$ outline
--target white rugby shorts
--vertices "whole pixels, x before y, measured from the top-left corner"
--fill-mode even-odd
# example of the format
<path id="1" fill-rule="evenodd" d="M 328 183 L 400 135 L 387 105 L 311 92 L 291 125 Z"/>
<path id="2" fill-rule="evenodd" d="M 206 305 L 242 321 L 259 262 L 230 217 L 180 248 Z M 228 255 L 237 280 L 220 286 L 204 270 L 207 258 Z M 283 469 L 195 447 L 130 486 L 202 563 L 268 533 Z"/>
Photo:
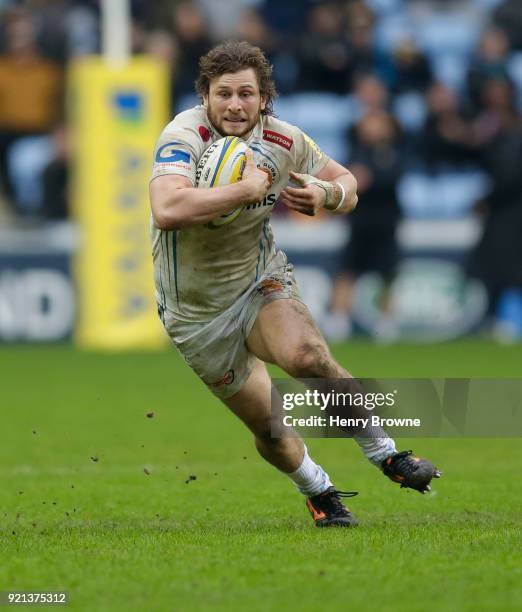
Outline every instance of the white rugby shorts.
<path id="1" fill-rule="evenodd" d="M 163 324 L 171 339 L 185 361 L 203 381 L 215 395 L 222 399 L 229 398 L 239 391 L 250 375 L 255 362 L 255 356 L 247 349 L 246 340 L 263 305 L 278 299 L 293 299 L 302 302 L 293 272 L 293 266 L 287 262 L 286 254 L 279 250 L 267 267 L 262 277 L 258 280 L 228 308 L 211 321 L 194 323 L 181 321 L 173 316 L 168 310 L 163 312 Z"/>

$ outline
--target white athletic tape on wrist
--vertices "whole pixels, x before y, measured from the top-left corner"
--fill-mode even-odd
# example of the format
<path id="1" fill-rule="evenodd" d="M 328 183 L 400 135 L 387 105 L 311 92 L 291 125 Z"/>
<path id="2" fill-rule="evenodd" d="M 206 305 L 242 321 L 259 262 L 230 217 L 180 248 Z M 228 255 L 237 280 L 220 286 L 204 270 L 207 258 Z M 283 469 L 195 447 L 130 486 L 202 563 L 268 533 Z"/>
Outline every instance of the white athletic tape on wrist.
<path id="1" fill-rule="evenodd" d="M 337 184 L 340 188 L 342 193 L 341 199 L 338 205 L 334 209 L 330 210 L 330 212 L 334 212 L 340 209 L 342 206 L 345 200 L 346 194 L 345 190 L 342 184 L 341 183 L 337 183 Z"/>
<path id="2" fill-rule="evenodd" d="M 335 183 L 318 179 L 310 175 L 305 174 L 301 175 L 304 180 L 306 185 L 315 185 L 321 188 L 325 191 L 326 196 L 324 208 L 330 212 L 335 212 L 341 207 L 345 199 L 345 188 L 339 183 L 335 182 Z M 336 191 L 335 186 L 338 186 L 341 190 L 341 199 L 339 203 L 335 202 Z"/>

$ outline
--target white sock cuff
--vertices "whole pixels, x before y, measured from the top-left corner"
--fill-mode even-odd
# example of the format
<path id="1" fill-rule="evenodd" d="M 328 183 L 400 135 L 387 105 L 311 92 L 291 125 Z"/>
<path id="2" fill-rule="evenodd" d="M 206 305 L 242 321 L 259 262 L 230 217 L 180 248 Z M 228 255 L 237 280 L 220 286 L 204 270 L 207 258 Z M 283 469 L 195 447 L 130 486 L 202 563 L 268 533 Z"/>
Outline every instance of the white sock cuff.
<path id="1" fill-rule="evenodd" d="M 307 446 L 305 446 L 303 459 L 299 467 L 294 472 L 287 474 L 298 488 L 300 492 L 309 497 L 320 494 L 332 485 L 328 475 L 321 467 L 312 460 L 308 454 Z"/>
<path id="2" fill-rule="evenodd" d="M 363 452 L 370 462 L 380 468 L 382 462 L 388 457 L 397 452 L 394 440 L 390 437 L 382 438 L 368 438 L 356 437 L 356 440 L 360 446 Z"/>

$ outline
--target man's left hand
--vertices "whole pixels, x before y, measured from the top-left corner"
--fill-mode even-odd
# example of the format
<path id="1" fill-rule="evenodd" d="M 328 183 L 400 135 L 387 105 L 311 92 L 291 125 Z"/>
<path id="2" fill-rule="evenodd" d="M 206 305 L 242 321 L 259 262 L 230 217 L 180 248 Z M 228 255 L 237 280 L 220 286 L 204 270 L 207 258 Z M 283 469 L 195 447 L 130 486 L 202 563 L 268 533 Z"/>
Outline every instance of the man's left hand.
<path id="1" fill-rule="evenodd" d="M 315 216 L 318 211 L 323 208 L 326 201 L 326 193 L 324 189 L 314 184 L 308 183 L 313 177 L 290 171 L 290 178 L 300 186 L 296 188 L 287 186 L 281 193 L 281 197 L 284 204 L 293 210 L 309 216 Z"/>

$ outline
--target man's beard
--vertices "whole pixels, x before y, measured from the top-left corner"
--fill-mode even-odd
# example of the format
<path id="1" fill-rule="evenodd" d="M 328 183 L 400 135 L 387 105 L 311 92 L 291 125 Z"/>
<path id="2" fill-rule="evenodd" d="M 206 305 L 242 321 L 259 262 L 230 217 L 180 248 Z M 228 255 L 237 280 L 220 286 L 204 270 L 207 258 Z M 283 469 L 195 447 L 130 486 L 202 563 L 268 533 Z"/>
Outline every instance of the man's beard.
<path id="1" fill-rule="evenodd" d="M 244 122 L 240 123 L 242 129 L 237 131 L 230 132 L 226 130 L 223 124 L 223 120 L 219 123 L 216 117 L 209 102 L 208 101 L 207 110 L 207 115 L 210 122 L 217 132 L 223 136 L 232 136 L 243 137 L 250 133 L 260 120 L 261 114 L 261 107 L 259 107 L 256 117 L 250 121 L 248 119 Z"/>

